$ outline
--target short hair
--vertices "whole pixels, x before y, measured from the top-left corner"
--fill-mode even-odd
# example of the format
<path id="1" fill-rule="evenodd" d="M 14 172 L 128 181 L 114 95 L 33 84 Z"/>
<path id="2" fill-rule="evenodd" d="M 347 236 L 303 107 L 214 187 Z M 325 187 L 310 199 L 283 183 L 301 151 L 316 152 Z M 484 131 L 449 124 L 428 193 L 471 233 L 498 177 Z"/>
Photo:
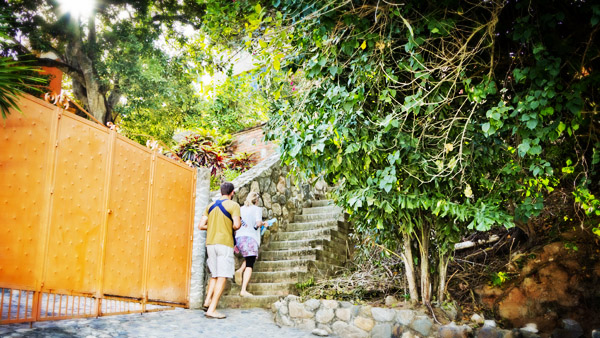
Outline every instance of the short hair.
<path id="1" fill-rule="evenodd" d="M 232 191 L 234 191 L 234 185 L 230 182 L 226 182 L 222 184 L 221 185 L 220 190 L 222 195 L 227 195 L 231 194 Z"/>

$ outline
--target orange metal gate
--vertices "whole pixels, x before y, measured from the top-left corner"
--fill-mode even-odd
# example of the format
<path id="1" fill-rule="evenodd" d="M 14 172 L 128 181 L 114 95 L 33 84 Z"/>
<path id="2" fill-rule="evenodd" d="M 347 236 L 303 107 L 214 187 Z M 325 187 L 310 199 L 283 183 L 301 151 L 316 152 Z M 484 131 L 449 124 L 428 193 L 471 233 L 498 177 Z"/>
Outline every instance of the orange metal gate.
<path id="1" fill-rule="evenodd" d="M 100 125 L 90 122 L 34 97 L 27 96 L 20 99 L 21 113 L 13 111 L 5 122 L 0 121 L 0 324 L 149 311 L 175 306 L 188 307 L 194 210 L 195 170 L 139 145 Z"/>

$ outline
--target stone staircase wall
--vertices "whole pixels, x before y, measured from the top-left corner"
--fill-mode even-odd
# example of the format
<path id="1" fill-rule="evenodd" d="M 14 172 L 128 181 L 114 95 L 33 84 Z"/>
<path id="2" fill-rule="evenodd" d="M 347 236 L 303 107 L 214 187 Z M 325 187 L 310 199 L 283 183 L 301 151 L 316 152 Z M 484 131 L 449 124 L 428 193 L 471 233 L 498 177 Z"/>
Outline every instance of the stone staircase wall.
<path id="1" fill-rule="evenodd" d="M 341 209 L 333 204 L 331 200 L 325 200 L 327 188 L 324 184 L 294 184 L 294 177 L 288 177 L 289 170 L 280 164 L 279 155 L 274 155 L 238 177 L 233 183 L 236 188 L 235 200 L 242 205 L 249 191 L 259 192 L 260 198 L 259 204 L 263 209 L 263 218 L 268 219 L 276 216 L 278 222 L 267 231 L 263 236 L 258 258 L 247 290 L 255 296 L 243 298 L 239 296 L 240 287 L 230 281 L 220 303 L 220 307 L 269 307 L 281 297 L 297 293 L 295 285 L 312 277 L 317 278 L 333 274 L 344 266 L 349 256 L 351 246 L 348 241 L 349 226 Z M 238 259 L 237 267 L 242 262 Z"/>

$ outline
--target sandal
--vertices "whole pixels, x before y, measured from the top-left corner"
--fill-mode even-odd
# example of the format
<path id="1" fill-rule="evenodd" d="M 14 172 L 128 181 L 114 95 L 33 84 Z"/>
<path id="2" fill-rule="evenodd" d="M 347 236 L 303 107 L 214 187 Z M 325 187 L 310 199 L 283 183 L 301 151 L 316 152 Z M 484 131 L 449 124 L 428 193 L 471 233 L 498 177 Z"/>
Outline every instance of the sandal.
<path id="1" fill-rule="evenodd" d="M 219 313 L 214 314 L 216 315 L 211 315 L 205 314 L 205 317 L 211 319 L 225 319 L 226 317 L 226 315 Z"/>

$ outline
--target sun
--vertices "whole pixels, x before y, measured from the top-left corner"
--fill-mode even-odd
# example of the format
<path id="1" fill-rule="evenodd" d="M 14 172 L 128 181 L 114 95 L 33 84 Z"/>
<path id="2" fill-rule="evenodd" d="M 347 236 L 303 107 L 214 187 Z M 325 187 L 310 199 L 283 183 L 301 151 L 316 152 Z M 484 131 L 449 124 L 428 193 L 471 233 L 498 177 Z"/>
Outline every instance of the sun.
<path id="1" fill-rule="evenodd" d="M 92 12 L 94 10 L 95 2 L 94 0 L 58 0 L 60 6 L 60 10 L 64 13 L 69 13 L 75 18 L 81 18 L 83 19 L 88 17 Z"/>

